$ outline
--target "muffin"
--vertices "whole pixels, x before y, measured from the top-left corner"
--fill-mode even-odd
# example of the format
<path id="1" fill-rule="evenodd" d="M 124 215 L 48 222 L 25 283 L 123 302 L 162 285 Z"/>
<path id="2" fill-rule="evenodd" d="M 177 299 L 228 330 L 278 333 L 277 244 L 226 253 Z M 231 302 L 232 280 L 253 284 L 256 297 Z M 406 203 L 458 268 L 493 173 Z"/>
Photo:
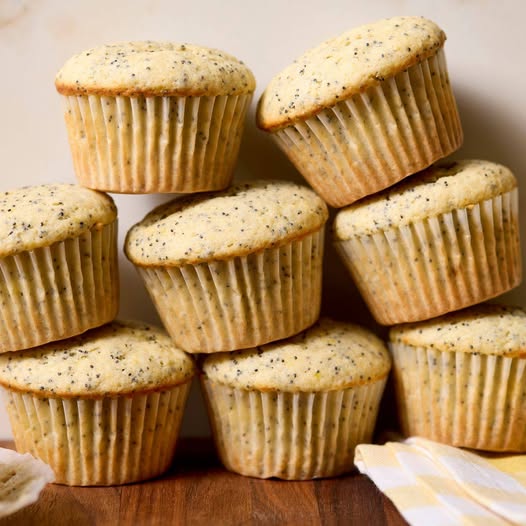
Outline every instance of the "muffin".
<path id="1" fill-rule="evenodd" d="M 117 234 L 117 211 L 112 199 L 104 194 L 69 184 L 49 184 L 27 187 L 0 193 L 0 305 L 0 352 L 13 351 L 76 335 L 114 319 L 118 309 L 118 274 L 116 240 Z"/>
<path id="2" fill-rule="evenodd" d="M 173 345 L 168 335 L 160 329 L 139 322 L 113 322 L 77 337 L 28 350 L 0 355 L 0 383 L 3 387 L 17 451 L 30 453 L 50 465 L 55 474 L 56 482 L 69 485 L 107 485 L 122 484 L 154 477 L 167 470 L 173 458 L 179 427 L 195 366 L 191 358 Z"/>
<path id="3" fill-rule="evenodd" d="M 76 176 L 83 186 L 106 191 L 128 193 L 175 192 L 187 193 L 223 189 L 230 184 L 239 148 L 245 117 L 255 86 L 255 80 L 250 70 L 238 59 L 219 50 L 188 44 L 146 41 L 117 43 L 94 48 L 71 57 L 57 74 L 55 84 L 65 103 L 65 118 Z"/>
<path id="4" fill-rule="evenodd" d="M 245 475 L 262 478 L 305 479 L 334 476 L 353 469 L 354 448 L 358 443 L 371 441 L 380 401 L 391 365 L 388 351 L 383 342 L 367 330 L 355 325 L 324 318 L 300 335 L 260 347 L 239 352 L 215 354 L 205 358 L 202 365 L 203 372 L 201 378 L 218 453 L 227 469 Z"/>
<path id="5" fill-rule="evenodd" d="M 466 307 L 499 295 L 520 284 L 521 278 L 521 260 L 519 236 L 517 180 L 506 167 L 486 161 L 466 160 L 434 166 L 388 190 L 367 198 L 338 212 L 333 225 L 335 245 L 376 320 L 386 325 L 423 320 Z"/>
<path id="6" fill-rule="evenodd" d="M 526 312 L 520 308 L 483 304 L 431 320 L 391 328 L 389 345 L 393 356 L 394 381 L 402 429 L 406 435 L 416 435 L 456 446 L 495 451 L 526 451 L 526 347 Z"/>
<path id="7" fill-rule="evenodd" d="M 317 192 L 332 206 L 341 207 L 388 187 L 405 177 L 425 168 L 459 148 L 463 138 L 459 116 L 449 80 L 443 48 L 446 36 L 436 24 L 421 17 L 396 17 L 355 28 L 308 51 L 270 81 L 259 102 L 257 116 L 258 126 L 271 133 L 280 147 Z"/>
<path id="8" fill-rule="evenodd" d="M 208 353 L 252 347 L 296 334 L 316 321 L 320 311 L 324 228 L 328 215 L 326 204 L 310 189 L 289 182 L 260 180 L 238 184 L 221 193 L 190 196 L 176 199 L 155 209 L 129 231 L 125 243 L 125 254 L 134 264 L 142 277 L 164 325 L 178 346 L 190 353 Z"/>

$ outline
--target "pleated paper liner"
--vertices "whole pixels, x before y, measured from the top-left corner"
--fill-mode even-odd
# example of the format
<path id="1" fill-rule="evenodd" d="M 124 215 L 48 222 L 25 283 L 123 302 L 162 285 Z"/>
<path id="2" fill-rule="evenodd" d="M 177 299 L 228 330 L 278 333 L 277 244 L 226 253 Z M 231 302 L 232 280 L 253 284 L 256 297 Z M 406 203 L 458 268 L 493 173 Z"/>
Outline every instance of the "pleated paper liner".
<path id="1" fill-rule="evenodd" d="M 214 382 L 203 376 L 202 382 L 216 446 L 221 460 L 227 469 L 243 475 L 261 478 L 275 477 L 292 480 L 300 480 L 334 476 L 353 470 L 354 447 L 362 442 L 370 442 L 376 421 L 378 408 L 385 384 L 385 378 L 372 383 L 345 389 L 316 393 L 243 390 Z"/>
<path id="2" fill-rule="evenodd" d="M 313 324 L 319 317 L 321 293 L 324 233 L 323 229 L 279 247 L 266 249 L 244 256 L 179 267 L 146 267 L 137 266 L 166 329 L 176 344 L 185 351 L 193 353 L 206 353 L 235 350 L 252 347 L 293 335 Z"/>
<path id="3" fill-rule="evenodd" d="M 179 192 L 184 193 L 224 189 L 230 184 L 239 149 L 245 116 L 252 94 L 238 96 L 196 97 L 147 97 L 71 96 L 65 97 L 65 117 L 75 172 L 81 185 L 100 190 L 125 193 Z"/>
<path id="4" fill-rule="evenodd" d="M 382 82 L 378 85 L 329 107 L 304 121 L 300 121 L 273 134 L 278 144 L 318 194 L 331 206 L 341 207 L 388 187 L 405 177 L 427 167 L 458 149 L 463 141 L 462 129 L 455 101 L 449 81 L 444 53 L 442 48 L 437 54 Z"/>
<path id="5" fill-rule="evenodd" d="M 69 485 L 117 485 L 152 478 L 165 472 L 172 462 L 180 425 L 190 386 L 190 381 L 169 390 L 95 399 L 40 398 L 29 394 L 5 390 L 6 405 L 13 432 L 16 449 L 20 452 L 28 452 L 50 465 L 54 472 L 57 483 Z"/>
<path id="6" fill-rule="evenodd" d="M 410 436 L 419 436 L 456 446 L 493 451 L 509 451 L 526 452 L 526 393 L 524 389 L 526 382 L 526 359 L 476 353 L 439 351 L 430 348 L 416 347 L 392 342 L 394 384 L 403 434 Z"/>
<path id="7" fill-rule="evenodd" d="M 10 449 L 1 447 L 0 452 L 0 492 L 0 520 L 36 502 L 46 485 L 54 481 L 54 473 L 48 465 L 28 454 L 22 455 Z M 10 524 L 17 524 L 16 520 L 12 519 Z"/>
<path id="8" fill-rule="evenodd" d="M 497 296 L 520 284 L 522 276 L 518 215 L 518 189 L 508 192 L 475 205 L 417 221 L 405 226 L 336 242 L 336 247 L 374 317 L 380 324 L 389 325 L 427 319 L 472 305 Z"/>
<path id="9" fill-rule="evenodd" d="M 0 259 L 0 352 L 13 351 L 33 347 L 48 342 L 73 336 L 110 321 L 115 317 L 118 309 L 119 289 L 116 240 L 117 232 L 117 222 L 100 227 L 96 227 L 78 237 Z"/>

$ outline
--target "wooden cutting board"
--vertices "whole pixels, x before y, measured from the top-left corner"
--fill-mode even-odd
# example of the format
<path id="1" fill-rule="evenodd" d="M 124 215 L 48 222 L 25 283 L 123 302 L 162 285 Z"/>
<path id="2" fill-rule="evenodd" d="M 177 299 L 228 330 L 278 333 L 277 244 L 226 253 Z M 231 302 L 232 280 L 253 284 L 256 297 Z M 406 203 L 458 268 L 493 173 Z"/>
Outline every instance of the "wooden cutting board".
<path id="1" fill-rule="evenodd" d="M 388 499 L 381 494 L 368 478 L 355 472 L 338 478 L 299 482 L 254 479 L 227 472 L 219 463 L 209 439 L 181 439 L 172 468 L 163 477 L 141 483 L 109 487 L 70 487 L 50 484 L 44 489 L 38 502 L 9 517 L 0 520 L 0 526 L 52 526 L 199 525 L 287 525 L 310 526 L 321 525 L 398 526 L 407 524 Z M 4 447 L 13 447 L 12 443 L 0 443 Z"/>

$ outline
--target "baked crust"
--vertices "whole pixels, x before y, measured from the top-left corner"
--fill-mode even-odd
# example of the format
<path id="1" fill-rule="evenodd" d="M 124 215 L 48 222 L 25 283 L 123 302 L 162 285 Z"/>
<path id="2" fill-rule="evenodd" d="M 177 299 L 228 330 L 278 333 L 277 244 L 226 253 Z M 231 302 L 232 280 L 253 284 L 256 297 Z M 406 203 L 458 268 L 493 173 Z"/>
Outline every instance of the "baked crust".
<path id="1" fill-rule="evenodd" d="M 77 237 L 92 229 L 98 230 L 117 219 L 117 209 L 111 197 L 103 193 L 76 185 L 56 183 L 23 187 L 0 193 L 0 238 L 2 242 L 0 246 L 0 257 L 5 257 L 31 250 L 52 245 L 52 244 Z"/>
<path id="2" fill-rule="evenodd" d="M 156 208 L 128 231 L 125 243 L 125 255 L 135 264 L 141 266 L 179 266 L 233 258 L 280 246 L 301 239 L 323 227 L 328 218 L 327 205 L 309 188 L 286 181 L 257 180 L 235 185 L 222 192 L 202 194 L 175 199 Z"/>
<path id="3" fill-rule="evenodd" d="M 275 131 L 312 116 L 324 109 L 376 85 L 437 53 L 446 40 L 445 34 L 435 23 L 422 17 L 395 17 L 355 28 L 323 43 L 305 53 L 270 81 L 259 101 L 256 118 L 258 126 L 266 131 Z"/>
<path id="4" fill-rule="evenodd" d="M 296 336 L 247 350 L 216 354 L 206 357 L 202 365 L 203 373 L 210 381 L 240 389 L 267 392 L 277 391 L 294 392 L 326 392 L 370 384 L 383 379 L 388 375 L 391 367 L 391 360 L 385 344 L 370 331 L 355 324 L 336 321 L 323 317 L 313 326 Z"/>
<path id="5" fill-rule="evenodd" d="M 124 321 L 115 321 L 75 337 L 19 352 L 0 354 L 0 385 L 12 391 L 32 394 L 39 397 L 91 399 L 129 395 L 135 393 L 143 394 L 165 390 L 190 381 L 195 374 L 195 367 L 191 358 L 175 346 L 165 331 L 154 326 L 138 322 Z"/>
<path id="6" fill-rule="evenodd" d="M 510 191 L 517 187 L 517 180 L 508 168 L 499 164 L 482 160 L 461 160 L 450 162 L 441 162 L 409 178 L 394 186 L 359 201 L 339 211 L 333 224 L 334 239 L 344 240 L 357 236 L 369 235 L 378 232 L 396 228 L 458 209 L 466 208 Z"/>
<path id="7" fill-rule="evenodd" d="M 188 44 L 145 41 L 143 42 L 126 42 L 104 45 L 84 51 L 70 58 L 56 75 L 55 84 L 57 91 L 63 95 L 85 95 L 138 97 L 165 96 L 203 96 L 236 95 L 253 92 L 255 88 L 255 80 L 251 71 L 238 59 L 219 50 Z"/>
<path id="8" fill-rule="evenodd" d="M 504 356 L 510 358 L 526 358 L 526 313 L 522 308 L 493 304 L 480 304 L 473 307 L 447 314 L 430 320 L 414 323 L 398 325 L 391 328 L 389 338 L 392 343 L 407 345 L 416 348 L 430 348 L 436 351 L 470 353 L 489 355 Z"/>

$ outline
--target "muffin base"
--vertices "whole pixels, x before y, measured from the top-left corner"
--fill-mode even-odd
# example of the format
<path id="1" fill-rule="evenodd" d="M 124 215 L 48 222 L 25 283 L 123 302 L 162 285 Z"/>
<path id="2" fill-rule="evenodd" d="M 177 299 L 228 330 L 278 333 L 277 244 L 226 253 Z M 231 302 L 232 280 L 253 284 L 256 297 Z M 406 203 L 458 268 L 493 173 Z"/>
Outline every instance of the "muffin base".
<path id="1" fill-rule="evenodd" d="M 170 390 L 112 398 L 94 399 L 67 399 L 39 398 L 29 394 L 4 390 L 9 415 L 17 451 L 30 453 L 50 465 L 55 474 L 55 482 L 68 485 L 115 485 L 147 479 L 162 474 L 170 465 L 173 458 L 180 425 L 191 382 L 187 382 Z"/>
<path id="2" fill-rule="evenodd" d="M 192 353 L 207 353 L 229 351 L 256 346 L 296 334 L 311 325 L 318 319 L 320 310 L 324 232 L 323 228 L 318 231 L 285 245 L 230 259 L 177 267 L 145 267 L 137 266 L 166 329 L 176 344 L 185 351 Z"/>
<path id="3" fill-rule="evenodd" d="M 230 184 L 240 144 L 246 114 L 252 94 L 238 96 L 196 97 L 181 97 L 69 96 L 65 97 L 65 117 L 75 172 L 81 185 L 90 188 L 112 192 L 129 193 L 185 193 L 224 189 Z"/>
<path id="4" fill-rule="evenodd" d="M 20 350 L 76 335 L 111 321 L 117 315 L 119 296 L 118 268 L 116 242 L 117 226 L 115 222 L 91 230 L 77 238 L 69 239 L 52 245 L 17 254 L 0 259 L 0 352 Z"/>
<path id="5" fill-rule="evenodd" d="M 407 436 L 419 436 L 455 446 L 492 451 L 509 451 L 526 452 L 526 393 L 523 388 L 526 383 L 526 359 L 473 353 L 438 351 L 433 349 L 399 344 L 390 344 L 394 363 L 393 368 L 394 382 L 402 431 Z"/>
<path id="6" fill-rule="evenodd" d="M 407 176 L 421 170 L 458 149 L 464 139 L 455 100 L 449 82 L 444 52 L 442 48 L 437 54 L 365 91 L 323 110 L 314 116 L 277 131 L 273 135 L 278 144 L 317 193 L 331 206 L 341 207 L 388 187 Z"/>
<path id="7" fill-rule="evenodd" d="M 518 215 L 518 189 L 514 190 L 472 206 L 418 221 L 402 227 L 336 242 L 336 247 L 376 320 L 381 324 L 390 325 L 427 319 L 472 305 L 497 296 L 520 284 L 522 276 Z"/>
<path id="8" fill-rule="evenodd" d="M 370 441 L 373 433 L 380 401 L 385 385 L 385 378 L 373 383 L 340 390 L 315 393 L 269 391 L 265 392 L 237 389 L 214 382 L 203 376 L 202 382 L 216 446 L 221 460 L 227 469 L 243 475 L 261 478 L 277 477 L 282 479 L 299 480 L 334 476 L 353 470 L 354 450 L 359 443 Z"/>

